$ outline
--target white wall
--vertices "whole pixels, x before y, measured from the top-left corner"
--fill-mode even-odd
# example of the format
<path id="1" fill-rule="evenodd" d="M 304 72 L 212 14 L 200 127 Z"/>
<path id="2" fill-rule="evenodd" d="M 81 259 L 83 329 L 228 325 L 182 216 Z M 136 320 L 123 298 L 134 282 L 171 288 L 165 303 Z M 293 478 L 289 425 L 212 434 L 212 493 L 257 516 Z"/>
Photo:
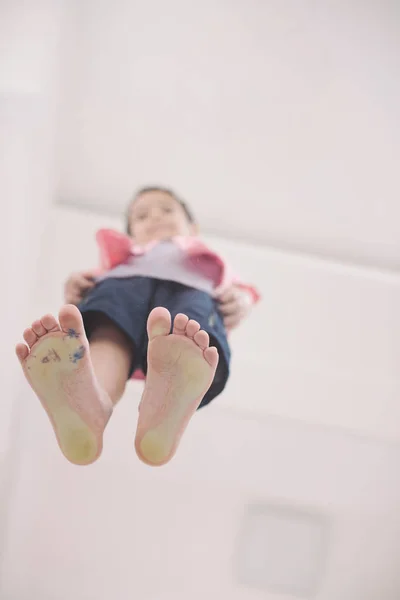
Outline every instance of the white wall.
<path id="1" fill-rule="evenodd" d="M 3 0 L 0 4 L 0 193 L 2 213 L 2 232 L 0 238 L 0 277 L 1 283 L 0 312 L 2 316 L 2 341 L 0 352 L 2 387 L 2 399 L 0 403 L 0 553 L 6 537 L 7 505 L 7 494 L 14 481 L 14 454 L 9 441 L 14 441 L 18 426 L 18 399 L 20 379 L 14 346 L 24 327 L 35 284 L 35 271 L 40 255 L 41 237 L 45 229 L 49 206 L 53 200 L 55 174 L 53 166 L 55 129 L 54 117 L 57 103 L 57 72 L 63 4 L 63 0 L 38 0 L 28 4 L 20 0 Z"/>
<path id="2" fill-rule="evenodd" d="M 68 49 L 64 66 L 64 109 L 60 126 L 60 172 L 57 196 L 62 200 L 120 213 L 135 186 L 154 181 L 172 185 L 189 199 L 204 226 L 211 232 L 387 267 L 400 266 L 400 222 L 398 164 L 400 152 L 400 63 L 400 4 L 392 0 L 332 0 L 323 3 L 312 0 L 260 1 L 204 0 L 198 4 L 181 0 L 134 2 L 127 0 L 70 0 Z"/>
<path id="3" fill-rule="evenodd" d="M 24 2 L 4 0 L 0 6 L 0 181 L 1 204 L 4 214 L 1 243 L 1 278 L 6 291 L 2 295 L 2 313 L 7 315 L 5 347 L 7 348 L 16 333 L 16 326 L 26 305 L 34 280 L 34 272 L 40 249 L 40 237 L 46 225 L 47 209 L 53 198 L 55 176 L 53 163 L 54 149 L 54 120 L 57 98 L 57 80 L 56 71 L 63 4 L 61 0 L 42 0 L 27 7 Z M 8 403 L 4 401 L 1 405 L 0 433 L 0 456 L 5 448 L 7 437 L 6 433 L 9 421 L 6 415 Z M 7 350 L 1 365 L 7 361 L 6 374 L 12 369 Z"/>
<path id="4" fill-rule="evenodd" d="M 397 404 L 400 382 L 394 363 L 398 347 L 399 317 L 394 308 L 398 304 L 399 280 L 376 272 L 305 259 L 214 239 L 214 243 L 248 279 L 258 282 L 265 299 L 233 340 L 234 353 L 233 378 L 225 394 L 193 419 L 176 458 L 168 467 L 156 470 L 145 467 L 135 457 L 133 444 L 140 385 L 131 383 L 107 430 L 104 455 L 95 466 L 83 469 L 70 466 L 59 453 L 45 415 L 28 387 L 22 402 L 23 416 L 18 444 L 19 454 L 18 484 L 11 499 L 10 536 L 3 560 L 1 597 L 7 600 L 64 600 L 122 599 L 133 597 L 149 600 L 200 598 L 247 600 L 298 600 L 299 596 L 252 588 L 238 582 L 237 552 L 247 505 L 262 503 L 303 510 L 314 519 L 325 518 L 327 542 L 318 571 L 321 578 L 316 595 L 302 597 L 324 600 L 397 600 L 400 595 L 400 579 L 398 574 L 400 477 L 398 466 L 400 430 Z M 62 298 L 62 283 L 68 271 L 96 264 L 97 252 L 92 234 L 99 226 L 119 226 L 119 221 L 97 218 L 72 209 L 56 208 L 46 237 L 38 293 L 30 315 L 32 319 L 48 310 L 57 310 Z M 268 540 L 278 551 L 281 540 L 277 533 Z M 250 551 L 256 559 L 262 550 L 254 546 Z"/>

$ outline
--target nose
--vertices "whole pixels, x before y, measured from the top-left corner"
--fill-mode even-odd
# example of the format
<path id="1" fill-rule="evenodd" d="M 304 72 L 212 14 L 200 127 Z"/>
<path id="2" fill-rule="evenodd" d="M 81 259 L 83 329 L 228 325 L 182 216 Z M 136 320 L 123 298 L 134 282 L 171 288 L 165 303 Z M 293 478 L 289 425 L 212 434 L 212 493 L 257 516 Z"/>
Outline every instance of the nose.
<path id="1" fill-rule="evenodd" d="M 154 207 L 151 212 L 151 219 L 154 221 L 160 221 L 162 218 L 162 212 L 158 207 Z"/>

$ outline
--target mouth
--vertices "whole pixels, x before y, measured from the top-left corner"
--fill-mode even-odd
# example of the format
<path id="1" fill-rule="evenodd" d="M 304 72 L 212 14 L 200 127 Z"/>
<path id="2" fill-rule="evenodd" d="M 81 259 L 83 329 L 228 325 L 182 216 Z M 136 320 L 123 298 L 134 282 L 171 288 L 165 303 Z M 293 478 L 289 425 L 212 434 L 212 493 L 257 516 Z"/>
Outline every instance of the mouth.
<path id="1" fill-rule="evenodd" d="M 155 233 L 161 230 L 164 230 L 168 228 L 168 225 L 164 223 L 153 224 L 149 229 L 150 234 L 151 233 Z"/>

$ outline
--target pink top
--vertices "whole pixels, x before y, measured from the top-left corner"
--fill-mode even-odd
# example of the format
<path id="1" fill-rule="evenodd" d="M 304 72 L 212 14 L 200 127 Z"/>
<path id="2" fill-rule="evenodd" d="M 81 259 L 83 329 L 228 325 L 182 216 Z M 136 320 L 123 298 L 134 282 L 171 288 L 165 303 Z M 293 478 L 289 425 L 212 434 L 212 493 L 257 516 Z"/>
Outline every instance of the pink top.
<path id="1" fill-rule="evenodd" d="M 171 240 L 185 253 L 194 270 L 214 281 L 214 295 L 218 296 L 227 288 L 233 284 L 241 288 L 248 293 L 252 300 L 253 304 L 259 301 L 260 296 L 256 288 L 240 280 L 232 271 L 223 259 L 213 251 L 197 236 L 187 236 L 183 237 L 175 237 Z M 137 246 L 128 235 L 109 229 L 102 229 L 97 232 L 96 237 L 100 250 L 101 262 L 101 268 L 103 272 L 107 271 L 135 257 L 143 256 L 160 242 L 154 241 L 144 246 Z"/>

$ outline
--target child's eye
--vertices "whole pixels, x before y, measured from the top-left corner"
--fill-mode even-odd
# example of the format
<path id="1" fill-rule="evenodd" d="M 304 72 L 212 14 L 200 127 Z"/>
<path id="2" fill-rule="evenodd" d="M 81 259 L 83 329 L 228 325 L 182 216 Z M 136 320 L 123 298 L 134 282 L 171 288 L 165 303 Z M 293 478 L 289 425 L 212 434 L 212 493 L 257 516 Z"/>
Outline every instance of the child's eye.
<path id="1" fill-rule="evenodd" d="M 172 213 L 173 211 L 174 210 L 170 207 L 164 207 L 163 210 L 165 213 Z"/>
<path id="2" fill-rule="evenodd" d="M 146 213 L 141 213 L 136 216 L 136 220 L 140 221 L 144 221 L 142 220 L 146 219 Z"/>

